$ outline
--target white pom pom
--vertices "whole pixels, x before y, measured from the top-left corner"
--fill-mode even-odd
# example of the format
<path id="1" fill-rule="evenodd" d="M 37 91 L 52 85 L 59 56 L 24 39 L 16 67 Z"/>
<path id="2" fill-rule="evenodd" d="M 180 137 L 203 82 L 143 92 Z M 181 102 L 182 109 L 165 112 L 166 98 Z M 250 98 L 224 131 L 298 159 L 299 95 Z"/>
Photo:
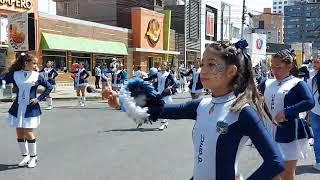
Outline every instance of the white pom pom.
<path id="1" fill-rule="evenodd" d="M 148 112 L 147 114 L 148 108 L 142 108 L 139 106 L 137 106 L 135 101 L 133 97 L 131 97 L 129 92 L 121 91 L 119 92 L 121 92 L 120 96 L 122 104 L 123 102 L 122 106 L 124 109 L 124 110 L 128 115 L 131 119 L 133 119 L 136 124 L 139 125 L 143 124 L 145 121 L 149 116 Z"/>

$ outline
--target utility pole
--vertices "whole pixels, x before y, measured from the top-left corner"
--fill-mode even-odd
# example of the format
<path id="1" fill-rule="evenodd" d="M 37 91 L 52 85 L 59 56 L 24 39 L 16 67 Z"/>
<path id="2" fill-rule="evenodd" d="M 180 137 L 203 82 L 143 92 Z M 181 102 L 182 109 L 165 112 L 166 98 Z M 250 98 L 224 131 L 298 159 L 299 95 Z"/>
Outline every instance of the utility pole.
<path id="1" fill-rule="evenodd" d="M 241 34 L 241 38 L 243 38 L 244 32 L 245 18 L 246 8 L 246 4 L 245 6 L 246 1 L 244 0 L 243 1 L 243 6 L 242 19 L 242 23 Z"/>
<path id="2" fill-rule="evenodd" d="M 305 18 L 306 18 L 305 14 L 305 10 L 304 8 L 306 7 L 306 3 L 302 2 L 304 3 L 301 3 L 302 7 L 302 19 L 303 23 L 301 24 L 302 30 L 302 58 L 301 62 L 302 61 L 301 63 L 304 63 L 305 57 L 304 58 L 305 54 L 305 46 L 304 48 L 305 40 Z"/>
<path id="3" fill-rule="evenodd" d="M 220 39 L 222 43 L 223 41 L 223 30 L 224 26 L 223 28 L 224 24 L 224 12 L 225 6 L 224 2 L 222 2 L 221 7 L 221 27 L 220 30 L 221 28 L 220 37 L 221 35 Z"/>

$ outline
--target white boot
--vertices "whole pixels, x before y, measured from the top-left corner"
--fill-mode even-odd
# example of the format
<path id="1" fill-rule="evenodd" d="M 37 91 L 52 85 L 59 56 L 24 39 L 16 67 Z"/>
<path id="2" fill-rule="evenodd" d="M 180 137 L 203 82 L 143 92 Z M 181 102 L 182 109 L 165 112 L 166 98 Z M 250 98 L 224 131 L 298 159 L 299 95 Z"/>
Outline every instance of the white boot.
<path id="1" fill-rule="evenodd" d="M 36 139 L 32 140 L 28 140 L 28 144 L 30 156 L 30 160 L 28 166 L 28 168 L 32 168 L 36 167 L 37 159 L 37 148 Z"/>
<path id="2" fill-rule="evenodd" d="M 83 96 L 82 99 L 82 103 L 81 107 L 84 107 L 86 103 L 86 97 Z"/>
<path id="3" fill-rule="evenodd" d="M 167 128 L 168 128 L 168 122 L 165 118 L 162 122 L 161 120 L 161 125 L 158 129 L 162 131 L 163 130 Z"/>
<path id="4" fill-rule="evenodd" d="M 47 110 L 51 110 L 52 108 L 53 103 L 52 98 L 47 98 L 48 107 L 44 109 Z"/>
<path id="5" fill-rule="evenodd" d="M 79 106 L 82 106 L 82 97 L 80 96 L 76 97 L 78 98 L 78 102 Z"/>
<path id="6" fill-rule="evenodd" d="M 24 140 L 26 139 L 20 139 L 16 140 L 18 141 L 19 148 L 23 157 L 22 161 L 17 165 L 20 167 L 22 167 L 27 165 L 30 159 L 30 157 L 28 151 L 28 145 L 26 141 Z"/>

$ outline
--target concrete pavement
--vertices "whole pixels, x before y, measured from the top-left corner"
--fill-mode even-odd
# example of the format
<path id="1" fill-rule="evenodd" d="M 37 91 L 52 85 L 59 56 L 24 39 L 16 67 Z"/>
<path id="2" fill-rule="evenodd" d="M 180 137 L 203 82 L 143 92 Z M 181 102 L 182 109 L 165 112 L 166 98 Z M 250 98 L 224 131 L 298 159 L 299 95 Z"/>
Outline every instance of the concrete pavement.
<path id="1" fill-rule="evenodd" d="M 164 131 L 157 131 L 158 123 L 151 125 L 145 125 L 140 129 L 135 129 L 136 125 L 124 113 L 110 109 L 104 102 L 98 101 L 89 101 L 86 108 L 80 108 L 76 106 L 76 101 L 71 100 L 69 101 L 60 101 L 56 102 L 55 107 L 52 111 L 43 111 L 40 127 L 36 131 L 38 142 L 39 165 L 35 169 L 17 168 L 16 164 L 20 159 L 17 145 L 14 130 L 7 127 L 3 120 L 4 114 L 0 114 L 0 137 L 2 137 L 0 144 L 0 180 L 54 180 L 58 179 L 69 180 L 186 180 L 191 177 L 192 173 L 193 159 L 193 152 L 191 134 L 194 122 L 190 120 L 169 121 L 169 128 Z M 261 159 L 255 148 L 246 146 L 241 153 L 240 158 L 240 171 L 246 177 L 258 167 L 261 163 Z M 300 162 L 297 172 L 297 180 L 320 180 L 320 173 L 315 171 L 309 166 L 314 162 L 313 152 L 309 150 L 309 158 Z M 5 112 L 11 103 L 0 103 L 0 112 Z M 175 100 L 177 102 L 185 101 L 178 96 Z"/>

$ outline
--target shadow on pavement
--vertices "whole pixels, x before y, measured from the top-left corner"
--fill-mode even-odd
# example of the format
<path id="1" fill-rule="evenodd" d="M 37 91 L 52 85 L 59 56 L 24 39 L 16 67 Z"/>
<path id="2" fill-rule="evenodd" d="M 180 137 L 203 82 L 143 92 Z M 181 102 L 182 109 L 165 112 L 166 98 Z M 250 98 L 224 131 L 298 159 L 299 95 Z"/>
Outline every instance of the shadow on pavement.
<path id="1" fill-rule="evenodd" d="M 161 131 L 157 128 L 132 128 L 128 129 L 115 129 L 104 131 L 103 131 L 104 133 L 115 132 L 148 132 L 157 131 Z"/>
<path id="2" fill-rule="evenodd" d="M 3 171 L 11 170 L 23 168 L 24 167 L 20 167 L 16 164 L 10 164 L 12 165 L 4 164 L 0 164 L 0 172 Z"/>
<path id="3" fill-rule="evenodd" d="M 56 106 L 52 109 L 80 109 L 84 110 L 89 109 L 95 109 L 99 110 L 97 109 L 104 110 L 113 110 L 115 109 L 104 107 L 84 107 L 70 106 Z M 44 107 L 43 110 L 45 110 Z"/>
<path id="4" fill-rule="evenodd" d="M 296 175 L 307 174 L 320 174 L 320 171 L 318 171 L 314 169 L 313 169 L 312 165 L 300 165 L 302 166 L 297 166 L 296 171 Z"/>

